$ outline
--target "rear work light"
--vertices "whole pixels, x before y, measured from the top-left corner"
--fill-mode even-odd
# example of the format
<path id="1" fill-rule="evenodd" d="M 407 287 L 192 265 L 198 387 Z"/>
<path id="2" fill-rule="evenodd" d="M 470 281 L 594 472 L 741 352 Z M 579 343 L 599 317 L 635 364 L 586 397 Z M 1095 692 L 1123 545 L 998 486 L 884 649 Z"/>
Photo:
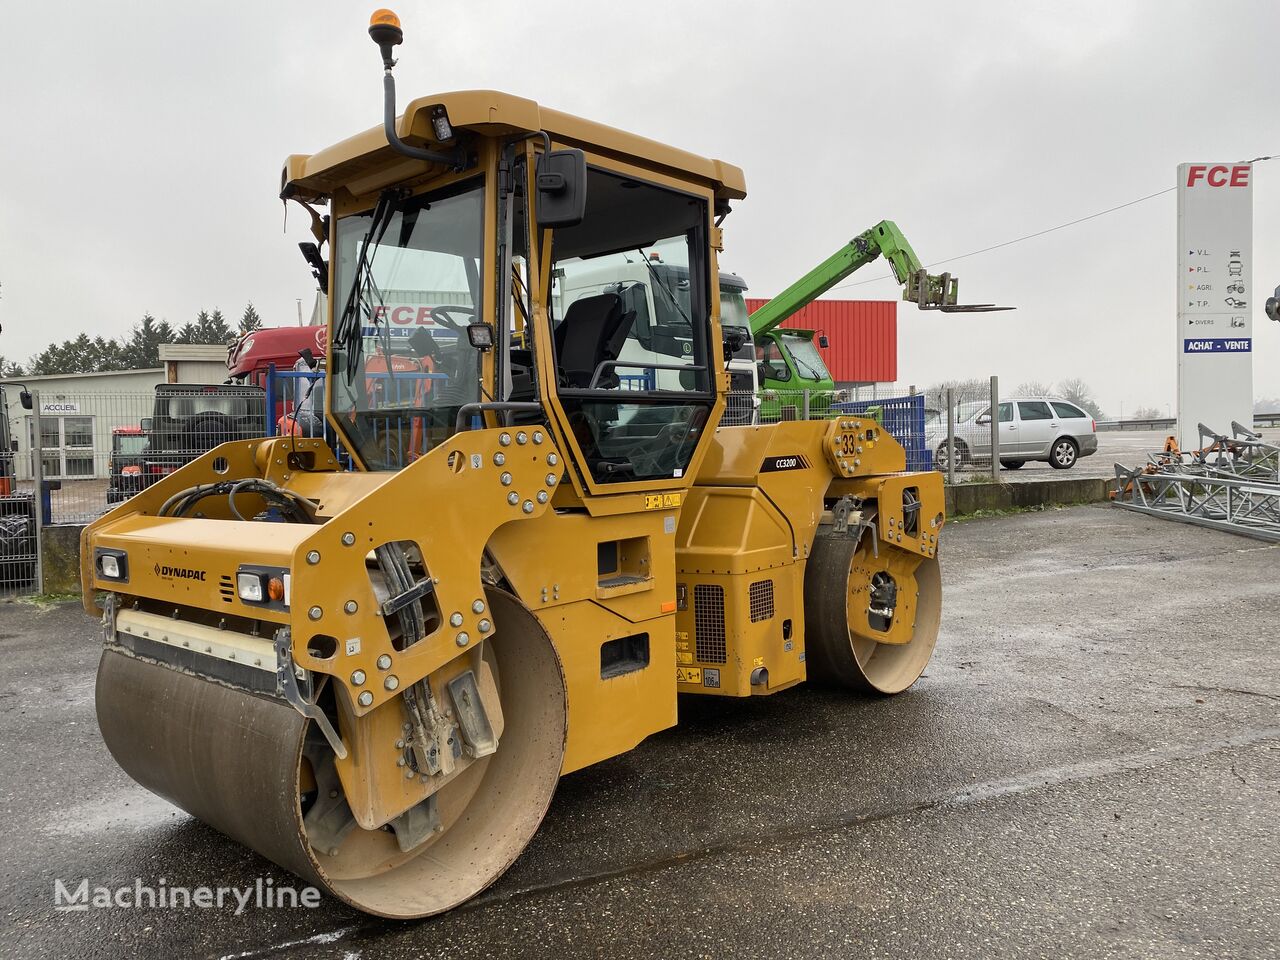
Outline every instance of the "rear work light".
<path id="1" fill-rule="evenodd" d="M 163 475 L 170 474 L 176 471 L 177 468 L 173 466 L 156 464 L 153 464 L 148 466 L 148 473 L 155 475 Z"/>

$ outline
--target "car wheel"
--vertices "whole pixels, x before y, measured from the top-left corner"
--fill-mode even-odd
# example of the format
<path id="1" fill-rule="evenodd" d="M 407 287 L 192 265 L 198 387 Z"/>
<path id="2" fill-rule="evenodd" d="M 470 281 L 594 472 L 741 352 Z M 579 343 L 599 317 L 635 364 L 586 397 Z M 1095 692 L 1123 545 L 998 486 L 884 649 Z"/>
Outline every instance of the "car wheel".
<path id="1" fill-rule="evenodd" d="M 1055 442 L 1051 450 L 1049 461 L 1051 466 L 1056 469 L 1069 469 L 1074 465 L 1078 457 L 1078 447 L 1075 441 L 1069 437 L 1062 437 Z"/>
<path id="2" fill-rule="evenodd" d="M 943 471 L 947 469 L 948 444 L 944 442 L 936 449 L 934 461 L 937 469 Z M 957 439 L 953 444 L 955 452 L 957 469 L 969 461 L 967 446 Z"/>
<path id="3" fill-rule="evenodd" d="M 1025 461 L 1019 460 L 1001 460 L 1001 466 L 1007 469 L 1014 470 L 1019 469 L 1025 465 Z"/>

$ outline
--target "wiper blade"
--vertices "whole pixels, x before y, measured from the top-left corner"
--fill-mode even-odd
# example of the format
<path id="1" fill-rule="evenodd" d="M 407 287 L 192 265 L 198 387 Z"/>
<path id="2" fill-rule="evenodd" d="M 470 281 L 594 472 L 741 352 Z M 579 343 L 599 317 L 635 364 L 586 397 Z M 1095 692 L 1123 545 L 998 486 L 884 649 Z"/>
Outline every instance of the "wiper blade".
<path id="1" fill-rule="evenodd" d="M 789 352 L 793 361 L 798 367 L 802 368 L 801 373 L 807 372 L 810 376 L 808 378 L 817 381 L 823 379 L 819 373 L 802 360 L 792 351 Z"/>
<path id="2" fill-rule="evenodd" d="M 368 309 L 366 295 L 370 288 L 381 301 L 381 295 L 372 277 L 372 258 L 386 231 L 404 193 L 399 189 L 384 190 L 380 195 L 372 216 L 369 228 L 362 243 L 347 301 L 342 315 L 335 329 L 335 344 L 345 352 L 348 381 L 356 376 L 363 351 L 362 320 L 361 312 Z M 375 308 L 371 316 L 376 325 L 378 315 Z"/>

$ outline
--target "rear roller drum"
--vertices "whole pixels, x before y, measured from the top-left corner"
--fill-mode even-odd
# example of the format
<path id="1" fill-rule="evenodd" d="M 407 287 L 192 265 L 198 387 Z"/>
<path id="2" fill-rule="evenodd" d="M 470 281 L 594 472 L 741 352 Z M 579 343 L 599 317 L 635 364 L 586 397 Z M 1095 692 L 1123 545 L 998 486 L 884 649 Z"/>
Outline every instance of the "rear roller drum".
<path id="1" fill-rule="evenodd" d="M 880 544 L 878 559 L 870 548 L 870 532 L 858 541 L 846 535 L 818 536 L 814 542 L 805 574 L 805 632 L 806 662 L 809 678 L 877 694 L 896 694 L 910 687 L 924 671 L 935 646 L 940 622 L 941 594 L 939 566 L 936 558 L 921 558 L 886 544 Z"/>
<path id="2" fill-rule="evenodd" d="M 318 823 L 309 811 L 339 790 L 330 751 L 305 718 L 288 705 L 108 649 L 101 660 L 97 688 L 97 713 L 104 740 L 120 766 L 142 785 L 295 874 L 365 912 L 392 918 L 423 917 L 453 908 L 486 888 L 514 862 L 541 823 L 558 781 L 564 753 L 566 710 L 563 676 L 552 644 L 532 614 L 508 594 L 490 590 L 487 597 L 496 628 L 484 651 L 496 679 L 505 727 L 496 751 L 473 764 L 439 790 L 430 813 L 433 836 L 402 852 L 394 829 L 366 830 L 357 825 L 326 833 L 320 850 L 309 839 L 306 823 Z"/>

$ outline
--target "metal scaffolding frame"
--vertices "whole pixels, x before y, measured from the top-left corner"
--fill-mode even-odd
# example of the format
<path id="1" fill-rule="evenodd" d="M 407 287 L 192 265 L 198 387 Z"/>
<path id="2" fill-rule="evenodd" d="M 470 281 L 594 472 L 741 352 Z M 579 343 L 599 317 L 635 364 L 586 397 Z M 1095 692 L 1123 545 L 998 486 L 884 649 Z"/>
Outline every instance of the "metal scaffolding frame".
<path id="1" fill-rule="evenodd" d="M 1231 436 L 1220 434 L 1199 424 L 1201 448 L 1193 452 L 1181 452 L 1171 438 L 1162 452 L 1151 454 L 1145 467 L 1131 469 L 1116 463 L 1116 489 L 1112 503 L 1122 508 L 1273 542 L 1280 542 L 1280 446 L 1263 440 L 1257 433 L 1233 422 Z"/>

